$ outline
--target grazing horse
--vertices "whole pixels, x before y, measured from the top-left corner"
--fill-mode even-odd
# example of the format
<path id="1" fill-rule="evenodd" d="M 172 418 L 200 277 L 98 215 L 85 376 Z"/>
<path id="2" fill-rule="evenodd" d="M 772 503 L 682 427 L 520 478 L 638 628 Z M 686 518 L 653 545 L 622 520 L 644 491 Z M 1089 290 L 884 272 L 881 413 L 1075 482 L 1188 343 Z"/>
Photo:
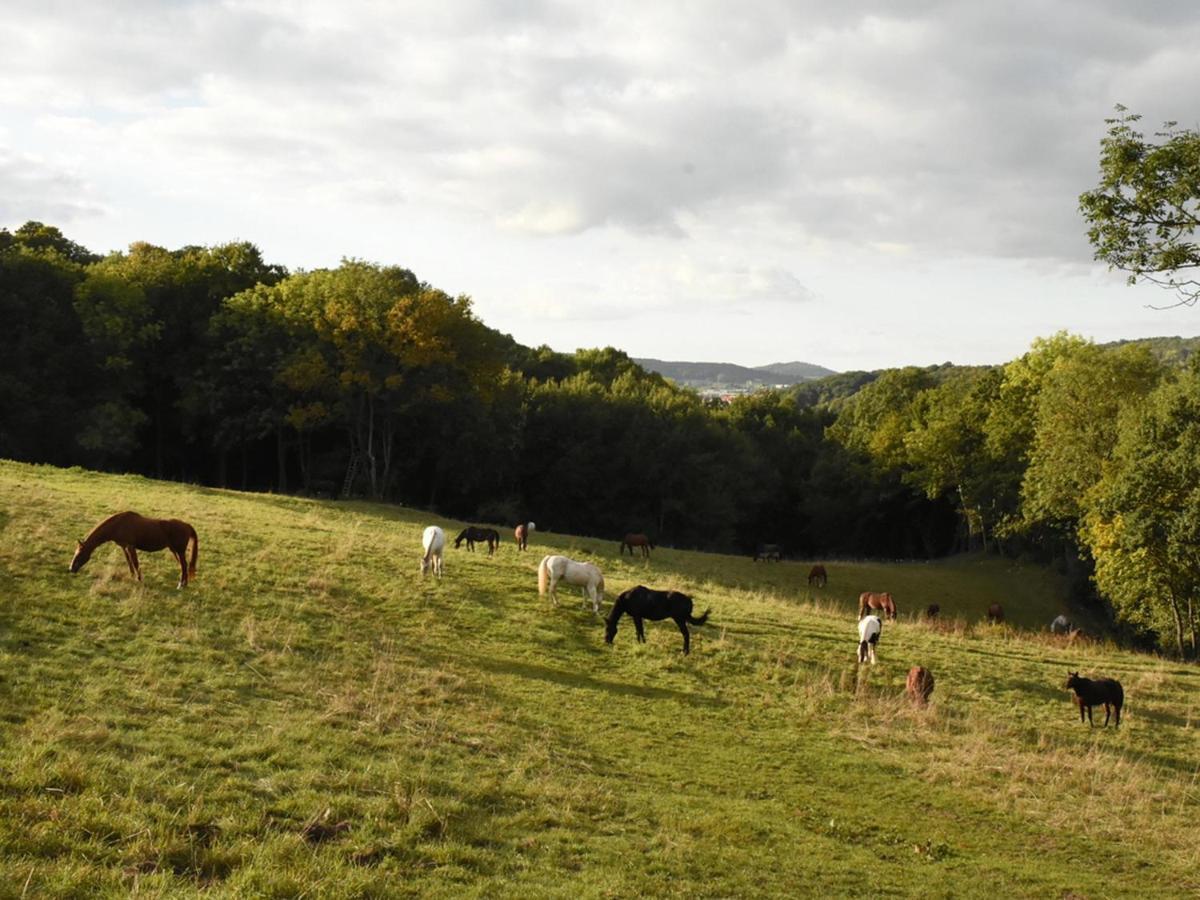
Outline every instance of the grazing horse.
<path id="1" fill-rule="evenodd" d="M 181 573 L 178 588 L 185 588 L 190 578 L 195 579 L 198 553 L 198 535 L 189 523 L 176 519 L 161 519 L 147 518 L 131 510 L 112 515 L 101 522 L 81 541 L 77 542 L 77 547 L 69 567 L 70 573 L 76 573 L 86 564 L 97 547 L 109 541 L 117 543 L 124 553 L 130 572 L 138 581 L 142 581 L 137 551 L 153 552 L 166 548 L 170 550 L 179 564 Z M 192 547 L 190 561 L 185 558 L 189 542 Z"/>
<path id="2" fill-rule="evenodd" d="M 595 616 L 600 616 L 600 604 L 603 600 L 604 588 L 604 580 L 601 570 L 592 563 L 575 561 L 560 555 L 547 555 L 540 561 L 538 569 L 538 579 L 539 595 L 548 594 L 553 602 L 557 606 L 556 586 L 560 580 L 568 584 L 582 587 L 585 600 L 590 598 Z"/>
<path id="3" fill-rule="evenodd" d="M 424 530 L 422 539 L 423 553 L 421 564 L 421 573 L 423 578 L 432 569 L 434 575 L 439 578 L 443 575 L 443 553 L 446 540 L 444 531 L 440 527 L 431 525 Z"/>
<path id="4" fill-rule="evenodd" d="M 699 618 L 692 617 L 693 603 L 691 598 L 679 592 L 654 590 L 639 585 L 619 595 L 606 621 L 605 641 L 611 645 L 616 634 L 618 621 L 623 614 L 628 614 L 634 621 L 638 642 L 645 642 L 643 619 L 658 620 L 669 618 L 674 620 L 683 636 L 683 652 L 686 656 L 690 651 L 690 637 L 687 624 L 704 625 L 708 618 L 710 610 L 706 610 Z"/>
<path id="5" fill-rule="evenodd" d="M 535 524 L 532 522 L 518 524 L 514 530 L 514 536 L 519 550 L 523 551 L 527 549 L 528 538 L 529 534 L 535 530 Z"/>
<path id="6" fill-rule="evenodd" d="M 1064 615 L 1059 614 L 1050 624 L 1049 629 L 1052 634 L 1068 634 L 1076 630 L 1074 624 Z"/>
<path id="7" fill-rule="evenodd" d="M 634 547 L 640 547 L 643 558 L 649 558 L 651 549 L 655 549 L 655 545 L 645 534 L 637 533 L 628 533 L 624 537 L 620 547 L 620 552 L 622 556 L 627 547 L 632 558 L 634 554 Z"/>
<path id="8" fill-rule="evenodd" d="M 486 542 L 488 546 L 488 555 L 492 556 L 501 539 L 499 533 L 494 529 L 469 526 L 460 533 L 455 540 L 454 545 L 457 550 L 464 539 L 467 544 L 467 550 L 472 553 L 476 542 Z"/>
<path id="9" fill-rule="evenodd" d="M 779 545 L 775 544 L 760 544 L 756 549 L 754 557 L 754 562 L 762 561 L 769 561 L 773 559 L 776 561 L 781 561 L 781 551 Z"/>
<path id="10" fill-rule="evenodd" d="M 860 593 L 859 615 L 860 619 L 873 609 L 883 611 L 889 621 L 896 621 L 896 606 L 891 594 L 887 592 L 868 592 Z"/>
<path id="11" fill-rule="evenodd" d="M 940 613 L 940 604 L 933 603 L 933 604 L 928 605 L 925 611 L 925 619 L 933 619 L 938 617 Z"/>
<path id="12" fill-rule="evenodd" d="M 858 657 L 859 664 L 869 661 L 873 666 L 876 662 L 876 648 L 882 629 L 882 622 L 878 616 L 868 615 L 859 620 L 858 625 L 859 638 Z"/>
<path id="13" fill-rule="evenodd" d="M 808 576 L 808 584 L 811 586 L 815 585 L 821 587 L 827 586 L 827 575 L 825 567 L 821 564 L 815 564 L 810 569 Z"/>
<path id="14" fill-rule="evenodd" d="M 1100 679 L 1094 680 L 1080 677 L 1078 672 L 1070 672 L 1065 687 L 1075 692 L 1075 701 L 1079 708 L 1081 724 L 1084 720 L 1085 709 L 1089 725 L 1095 727 L 1092 718 L 1092 706 L 1103 703 L 1106 714 L 1104 725 L 1106 728 L 1111 714 L 1115 713 L 1115 727 L 1119 727 L 1123 700 L 1123 689 L 1119 682 L 1113 679 Z"/>
<path id="15" fill-rule="evenodd" d="M 907 693 L 917 705 L 925 705 L 934 688 L 934 679 L 931 673 L 922 666 L 913 666 L 908 673 L 906 687 Z"/>
<path id="16" fill-rule="evenodd" d="M 987 619 L 989 623 L 994 624 L 1002 623 L 1004 620 L 1004 612 L 1002 606 L 998 603 L 993 603 L 988 607 L 987 614 Z"/>

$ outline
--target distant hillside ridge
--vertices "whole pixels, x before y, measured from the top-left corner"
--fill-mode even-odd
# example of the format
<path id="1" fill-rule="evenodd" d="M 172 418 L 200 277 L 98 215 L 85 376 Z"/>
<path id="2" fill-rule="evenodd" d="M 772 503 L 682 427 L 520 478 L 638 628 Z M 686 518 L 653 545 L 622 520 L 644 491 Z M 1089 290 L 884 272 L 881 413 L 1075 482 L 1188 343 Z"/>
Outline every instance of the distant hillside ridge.
<path id="1" fill-rule="evenodd" d="M 711 362 L 669 361 L 649 358 L 634 358 L 635 363 L 687 387 L 706 388 L 785 385 L 790 386 L 837 374 L 835 371 L 818 365 L 797 361 L 757 367 L 747 367 L 729 363 Z"/>

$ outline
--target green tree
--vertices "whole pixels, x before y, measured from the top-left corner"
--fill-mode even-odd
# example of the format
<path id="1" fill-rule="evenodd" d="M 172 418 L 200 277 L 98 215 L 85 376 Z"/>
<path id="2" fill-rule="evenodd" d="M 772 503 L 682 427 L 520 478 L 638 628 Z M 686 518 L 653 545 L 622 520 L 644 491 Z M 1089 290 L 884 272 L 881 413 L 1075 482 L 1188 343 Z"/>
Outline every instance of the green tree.
<path id="1" fill-rule="evenodd" d="M 1167 122 L 1151 141 L 1134 128 L 1141 117 L 1118 105 L 1116 117 L 1105 120 L 1110 129 L 1101 142 L 1099 186 L 1079 196 L 1080 209 L 1088 225 L 1088 234 L 1097 258 L 1126 273 L 1131 284 L 1144 279 L 1175 292 L 1177 304 L 1192 305 L 1200 298 L 1200 283 L 1193 274 L 1200 265 L 1200 247 L 1195 240 L 1195 232 L 1200 223 L 1200 131 L 1177 128 L 1176 122 Z"/>
<path id="2" fill-rule="evenodd" d="M 1086 512 L 1082 532 L 1095 562 L 1095 580 L 1099 590 L 1110 600 L 1119 619 L 1161 635 L 1172 635 L 1178 653 L 1196 655 L 1200 642 L 1200 497 L 1200 375 L 1194 367 L 1176 380 L 1162 383 L 1138 409 L 1129 409 L 1122 415 L 1118 439 L 1111 460 Z"/>

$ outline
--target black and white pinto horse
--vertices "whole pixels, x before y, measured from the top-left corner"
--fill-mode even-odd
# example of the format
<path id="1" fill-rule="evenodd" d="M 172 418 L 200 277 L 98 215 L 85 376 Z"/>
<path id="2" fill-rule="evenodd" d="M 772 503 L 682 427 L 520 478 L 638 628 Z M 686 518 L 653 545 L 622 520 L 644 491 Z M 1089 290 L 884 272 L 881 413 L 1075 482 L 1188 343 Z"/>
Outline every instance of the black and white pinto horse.
<path id="1" fill-rule="evenodd" d="M 423 554 L 421 564 L 421 571 L 423 578 L 431 569 L 435 576 L 440 578 L 443 573 L 443 555 L 446 539 L 444 530 L 437 526 L 428 526 L 423 533 Z"/>
<path id="2" fill-rule="evenodd" d="M 683 652 L 686 656 L 690 651 L 690 636 L 687 625 L 704 625 L 707 621 L 710 609 L 698 618 L 692 616 L 693 602 L 691 598 L 677 591 L 665 591 L 655 590 L 639 585 L 619 595 L 606 622 L 605 641 L 611 645 L 616 634 L 618 621 L 626 613 L 634 620 L 638 642 L 645 642 L 643 620 L 648 619 L 656 621 L 670 618 L 674 620 L 683 636 Z"/>
<path id="3" fill-rule="evenodd" d="M 557 605 L 556 585 L 561 581 L 571 585 L 582 587 L 585 600 L 591 599 L 594 615 L 599 616 L 604 593 L 604 580 L 602 572 L 596 565 L 586 562 L 579 562 L 560 555 L 546 555 L 539 564 L 538 571 L 539 594 L 544 596 L 548 593 L 553 603 Z"/>
<path id="4" fill-rule="evenodd" d="M 867 615 L 859 620 L 858 625 L 859 640 L 858 653 L 858 664 L 869 661 L 873 666 L 876 662 L 876 648 L 882 629 L 882 621 L 877 615 Z"/>

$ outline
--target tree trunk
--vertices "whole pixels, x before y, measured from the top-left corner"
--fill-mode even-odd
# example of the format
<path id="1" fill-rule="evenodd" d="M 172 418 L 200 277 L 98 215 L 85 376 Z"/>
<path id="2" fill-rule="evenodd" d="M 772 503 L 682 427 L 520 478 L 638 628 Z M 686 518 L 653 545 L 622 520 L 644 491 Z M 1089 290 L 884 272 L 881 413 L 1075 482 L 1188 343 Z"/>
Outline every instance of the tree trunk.
<path id="1" fill-rule="evenodd" d="M 281 425 L 276 427 L 277 446 L 278 490 L 281 494 L 288 492 L 287 467 L 287 454 L 283 428 Z"/>
<path id="2" fill-rule="evenodd" d="M 1178 601 L 1172 592 L 1170 598 L 1171 607 L 1175 623 L 1177 644 L 1178 652 L 1181 659 L 1185 657 L 1184 640 L 1184 626 L 1181 611 Z"/>

